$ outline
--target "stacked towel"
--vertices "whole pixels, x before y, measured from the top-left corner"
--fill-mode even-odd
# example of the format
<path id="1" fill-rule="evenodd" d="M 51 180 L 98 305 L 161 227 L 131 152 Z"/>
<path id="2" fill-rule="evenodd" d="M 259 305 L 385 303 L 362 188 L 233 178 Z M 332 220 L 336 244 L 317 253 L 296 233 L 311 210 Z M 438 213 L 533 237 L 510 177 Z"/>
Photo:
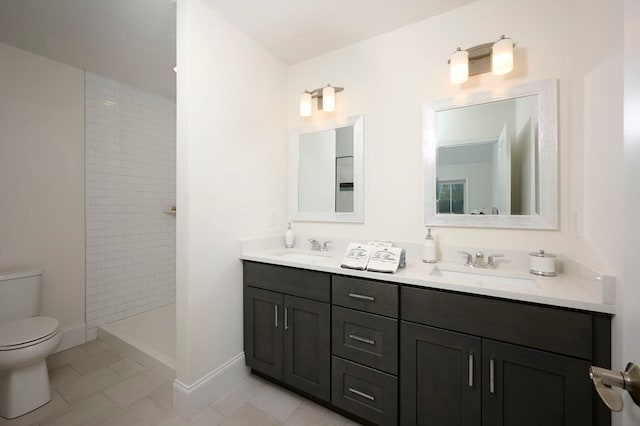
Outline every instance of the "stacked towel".
<path id="1" fill-rule="evenodd" d="M 366 269 L 368 264 L 371 253 L 373 247 L 367 244 L 352 243 L 349 244 L 344 258 L 341 267 L 346 268 L 353 269 L 362 270 Z"/>
<path id="2" fill-rule="evenodd" d="M 384 246 L 385 247 L 374 247 L 371 253 L 367 268 L 368 271 L 389 273 L 395 273 L 399 267 L 403 251 L 401 248 Z"/>

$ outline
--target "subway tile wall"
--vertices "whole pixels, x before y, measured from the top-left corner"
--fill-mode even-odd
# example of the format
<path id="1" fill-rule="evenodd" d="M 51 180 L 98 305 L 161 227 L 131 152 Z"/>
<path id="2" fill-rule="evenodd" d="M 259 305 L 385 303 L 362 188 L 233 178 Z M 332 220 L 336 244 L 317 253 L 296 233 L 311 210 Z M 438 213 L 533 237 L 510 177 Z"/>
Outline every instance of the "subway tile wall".
<path id="1" fill-rule="evenodd" d="M 175 302 L 175 217 L 164 213 L 175 203 L 175 159 L 176 139 L 175 102 L 157 95 L 86 71 L 85 77 L 86 261 L 86 311 L 87 339 L 96 338 L 98 326 Z"/>

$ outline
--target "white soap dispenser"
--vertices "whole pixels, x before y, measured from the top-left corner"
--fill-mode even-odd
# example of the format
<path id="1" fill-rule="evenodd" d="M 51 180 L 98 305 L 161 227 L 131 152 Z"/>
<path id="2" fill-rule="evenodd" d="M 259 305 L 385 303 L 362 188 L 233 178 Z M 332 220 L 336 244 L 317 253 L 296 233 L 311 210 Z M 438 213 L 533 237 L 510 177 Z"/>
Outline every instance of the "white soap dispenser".
<path id="1" fill-rule="evenodd" d="M 294 246 L 295 236 L 293 231 L 291 227 L 291 222 L 288 223 L 288 228 L 285 233 L 285 247 L 288 248 L 293 248 Z"/>
<path id="2" fill-rule="evenodd" d="M 428 263 L 436 263 L 437 259 L 437 244 L 435 239 L 431 232 L 431 228 L 428 228 L 428 233 L 423 244 L 423 262 Z"/>

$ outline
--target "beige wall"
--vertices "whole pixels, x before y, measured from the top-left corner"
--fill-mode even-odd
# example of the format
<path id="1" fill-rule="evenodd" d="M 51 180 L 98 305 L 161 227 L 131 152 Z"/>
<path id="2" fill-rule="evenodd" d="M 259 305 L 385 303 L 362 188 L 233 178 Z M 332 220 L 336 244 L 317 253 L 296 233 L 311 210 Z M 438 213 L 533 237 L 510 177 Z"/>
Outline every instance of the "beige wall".
<path id="1" fill-rule="evenodd" d="M 286 67 L 271 54 L 229 24 L 216 13 L 211 0 L 178 0 L 177 127 L 177 320 L 177 380 L 186 393 L 203 378 L 216 378 L 213 373 L 230 361 L 236 359 L 242 368 L 242 268 L 239 260 L 238 239 L 285 234 L 287 146 L 286 97 Z M 275 211 L 275 226 L 268 226 L 269 210 Z M 214 393 L 206 392 L 203 398 L 214 398 Z"/>
<path id="2" fill-rule="evenodd" d="M 84 196 L 84 76 L 82 70 L 0 43 L 0 271 L 25 268 L 38 268 L 43 270 L 42 314 L 58 318 L 64 328 L 82 325 L 81 333 L 84 337 L 85 305 Z"/>

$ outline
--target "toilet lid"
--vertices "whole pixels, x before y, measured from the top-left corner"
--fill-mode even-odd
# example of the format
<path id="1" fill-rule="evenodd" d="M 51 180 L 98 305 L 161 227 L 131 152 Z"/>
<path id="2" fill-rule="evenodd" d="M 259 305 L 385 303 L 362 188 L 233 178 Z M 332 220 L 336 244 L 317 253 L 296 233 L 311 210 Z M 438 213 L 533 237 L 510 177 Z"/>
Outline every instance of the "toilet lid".
<path id="1" fill-rule="evenodd" d="M 26 318 L 0 323 L 0 350 L 8 350 L 44 339 L 57 332 L 59 328 L 59 321 L 53 318 L 40 316 Z"/>

